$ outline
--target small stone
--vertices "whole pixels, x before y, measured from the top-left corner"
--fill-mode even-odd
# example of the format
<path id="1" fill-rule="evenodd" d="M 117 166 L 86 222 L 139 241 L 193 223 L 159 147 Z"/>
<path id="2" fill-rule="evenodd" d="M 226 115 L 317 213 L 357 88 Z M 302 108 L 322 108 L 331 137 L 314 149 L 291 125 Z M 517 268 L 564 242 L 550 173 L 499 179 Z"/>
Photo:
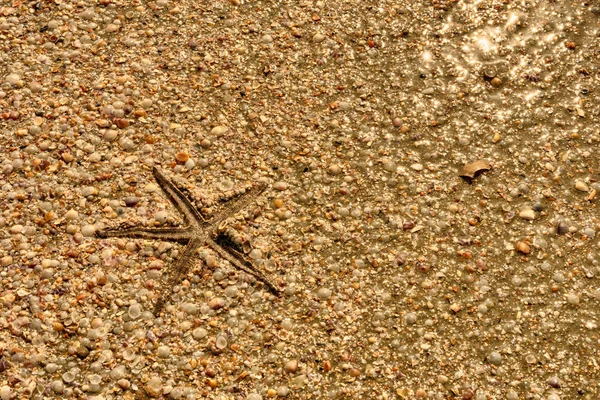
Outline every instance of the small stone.
<path id="1" fill-rule="evenodd" d="M 325 300 L 329 299 L 331 297 L 332 293 L 333 292 L 329 289 L 327 288 L 320 288 L 317 293 L 317 295 L 320 299 Z"/>
<path id="2" fill-rule="evenodd" d="M 10 227 L 10 233 L 14 234 L 15 235 L 19 233 L 23 232 L 23 225 L 18 224 Z"/>
<path id="3" fill-rule="evenodd" d="M 519 217 L 530 221 L 535 219 L 535 212 L 531 209 L 528 209 L 524 210 L 519 213 Z"/>
<path id="4" fill-rule="evenodd" d="M 294 373 L 297 371 L 298 367 L 298 361 L 296 360 L 291 360 L 287 362 L 284 367 L 285 371 L 289 373 Z"/>
<path id="5" fill-rule="evenodd" d="M 273 206 L 278 209 L 282 207 L 283 207 L 284 203 L 282 199 L 278 198 L 273 201 Z"/>
<path id="6" fill-rule="evenodd" d="M 405 315 L 405 321 L 407 325 L 413 325 L 415 324 L 417 320 L 417 316 L 415 313 L 411 312 Z"/>
<path id="7" fill-rule="evenodd" d="M 150 99 L 143 99 L 141 103 L 141 104 L 144 109 L 148 109 L 149 108 L 153 105 L 153 101 Z"/>
<path id="8" fill-rule="evenodd" d="M 569 293 L 567 296 L 567 302 L 572 305 L 577 305 L 580 303 L 580 299 L 578 295 L 574 293 Z"/>
<path id="9" fill-rule="evenodd" d="M 169 358 L 170 356 L 170 349 L 168 346 L 164 345 L 158 347 L 157 352 L 158 357 L 163 358 Z"/>
<path id="10" fill-rule="evenodd" d="M 273 184 L 273 188 L 276 190 L 283 191 L 287 189 L 288 187 L 287 183 L 279 181 Z"/>
<path id="11" fill-rule="evenodd" d="M 596 233 L 596 231 L 592 228 L 588 228 L 590 227 L 586 228 L 585 228 L 583 232 L 584 235 L 589 238 L 594 238 Z"/>
<path id="12" fill-rule="evenodd" d="M 588 185 L 585 182 L 581 181 L 576 181 L 574 186 L 575 186 L 576 189 L 580 191 L 587 192 L 589 189 Z"/>
<path id="13" fill-rule="evenodd" d="M 273 42 L 273 39 L 271 35 L 267 34 L 266 34 L 262 36 L 260 41 L 264 44 L 268 44 Z"/>
<path id="14" fill-rule="evenodd" d="M 194 160 L 190 158 L 190 159 L 187 160 L 184 165 L 187 170 L 190 170 L 194 168 L 195 166 L 196 165 Z"/>
<path id="15" fill-rule="evenodd" d="M 567 49 L 574 50 L 577 46 L 577 44 L 575 42 L 571 41 L 567 41 L 565 42 L 565 46 Z"/>
<path id="16" fill-rule="evenodd" d="M 5 77 L 5 82 L 6 82 L 12 85 L 16 85 L 20 80 L 21 79 L 19 75 L 17 74 L 10 74 Z"/>
<path id="17" fill-rule="evenodd" d="M 320 33 L 316 33 L 313 37 L 312 39 L 313 43 L 318 43 L 322 42 L 325 38 L 325 36 L 324 35 Z"/>
<path id="18" fill-rule="evenodd" d="M 225 134 L 228 130 L 229 129 L 225 126 L 216 126 L 211 130 L 211 134 L 215 135 L 215 136 L 219 137 Z"/>
<path id="19" fill-rule="evenodd" d="M 333 175 L 338 175 L 341 171 L 340 165 L 334 164 L 328 168 L 328 172 Z"/>
<path id="20" fill-rule="evenodd" d="M 82 344 L 81 344 L 77 347 L 76 352 L 77 356 L 81 359 L 85 359 L 89 354 L 90 352 L 88 348 Z"/>
<path id="21" fill-rule="evenodd" d="M 502 84 L 503 83 L 501 79 L 497 77 L 494 77 L 490 82 L 493 87 L 500 87 Z"/>
<path id="22" fill-rule="evenodd" d="M 74 156 L 67 152 L 63 152 L 65 153 L 62 153 L 61 158 L 67 163 L 69 163 L 73 161 L 74 160 Z"/>
<path id="23" fill-rule="evenodd" d="M 561 235 L 569 232 L 569 227 L 567 223 L 563 221 L 561 221 L 556 224 L 555 229 L 556 233 Z"/>
<path id="24" fill-rule="evenodd" d="M 502 357 L 500 353 L 496 351 L 494 351 L 489 354 L 488 359 L 489 362 L 494 365 L 500 365 L 502 362 Z"/>
<path id="25" fill-rule="evenodd" d="M 129 197 L 125 197 L 124 200 L 126 207 L 132 207 L 136 206 L 139 202 L 141 200 L 137 197 L 133 196 L 127 196 Z"/>
<path id="26" fill-rule="evenodd" d="M 12 391 L 10 387 L 5 385 L 1 387 L 0 388 L 0 399 L 3 400 L 11 400 L 12 396 Z"/>
<path id="27" fill-rule="evenodd" d="M 129 120 L 121 118 L 118 118 L 114 120 L 114 122 L 117 126 L 118 128 L 123 129 L 127 128 L 128 127 L 130 123 Z"/>
<path id="28" fill-rule="evenodd" d="M 489 68 L 485 70 L 484 69 L 483 75 L 485 80 L 489 80 L 490 81 L 494 78 L 496 77 L 496 71 L 493 69 Z"/>
<path id="29" fill-rule="evenodd" d="M 92 237 L 94 236 L 96 231 L 96 227 L 94 225 L 88 224 L 89 225 L 84 225 L 81 230 L 81 234 L 85 237 Z"/>
<path id="30" fill-rule="evenodd" d="M 154 216 L 154 218 L 158 223 L 162 224 L 166 222 L 168 217 L 168 213 L 166 211 L 162 210 L 161 211 L 157 211 Z"/>
<path id="31" fill-rule="evenodd" d="M 108 142 L 112 142 L 116 139 L 118 135 L 118 131 L 117 131 L 113 129 L 107 129 L 104 134 L 102 139 Z"/>
<path id="32" fill-rule="evenodd" d="M 547 379 L 546 383 L 550 386 L 557 389 L 561 388 L 561 383 L 558 377 L 554 376 L 552 376 Z"/>
<path id="33" fill-rule="evenodd" d="M 152 397 L 159 397 L 162 393 L 162 382 L 160 378 L 158 377 L 152 377 L 147 383 L 145 388 L 148 395 Z"/>
<path id="34" fill-rule="evenodd" d="M 155 192 L 159 190 L 159 188 L 156 184 L 152 183 L 148 183 L 150 184 L 145 185 L 144 190 L 146 193 L 151 193 Z"/>
<path id="35" fill-rule="evenodd" d="M 398 127 L 402 125 L 402 120 L 400 118 L 396 117 L 397 118 L 394 118 L 392 122 L 393 126 Z"/>
<path id="36" fill-rule="evenodd" d="M 192 331 L 192 336 L 196 339 L 201 339 L 207 336 L 208 332 L 204 328 L 200 327 L 196 328 Z"/>
<path id="37" fill-rule="evenodd" d="M 225 300 L 219 297 L 214 297 L 216 298 L 211 299 L 208 304 L 210 309 L 215 310 L 221 308 L 225 305 Z"/>
<path id="38" fill-rule="evenodd" d="M 71 209 L 65 214 L 65 218 L 68 220 L 74 220 L 78 218 L 78 212 L 75 210 Z"/>

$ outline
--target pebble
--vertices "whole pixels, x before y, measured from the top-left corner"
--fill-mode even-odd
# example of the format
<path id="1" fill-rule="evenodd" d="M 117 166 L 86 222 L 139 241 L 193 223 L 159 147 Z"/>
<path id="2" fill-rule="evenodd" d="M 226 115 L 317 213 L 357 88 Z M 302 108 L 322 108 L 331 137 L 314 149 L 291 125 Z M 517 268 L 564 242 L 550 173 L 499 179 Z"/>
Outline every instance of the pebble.
<path id="1" fill-rule="evenodd" d="M 531 221 L 535 219 L 535 213 L 533 209 L 524 209 L 526 210 L 522 210 L 519 214 L 519 217 L 523 219 Z"/>
<path id="2" fill-rule="evenodd" d="M 493 87 L 500 87 L 502 84 L 503 83 L 501 79 L 497 77 L 494 77 L 490 82 Z"/>
<path id="3" fill-rule="evenodd" d="M 581 181 L 576 181 L 574 186 L 577 190 L 585 192 L 588 192 L 589 188 L 587 184 L 585 182 Z"/>
<path id="4" fill-rule="evenodd" d="M 277 395 L 280 397 L 286 397 L 288 396 L 290 392 L 288 387 L 286 386 L 279 386 L 277 390 Z"/>
<path id="5" fill-rule="evenodd" d="M 488 356 L 488 360 L 491 364 L 496 365 L 500 365 L 502 362 L 502 357 L 500 353 L 496 351 L 492 351 Z"/>
<path id="6" fill-rule="evenodd" d="M 325 38 L 325 36 L 324 35 L 320 33 L 316 33 L 312 38 L 313 43 L 321 43 Z"/>
<path id="7" fill-rule="evenodd" d="M 407 325 L 413 325 L 415 324 L 417 320 L 417 316 L 415 313 L 411 312 L 405 315 L 405 321 Z"/>
<path id="8" fill-rule="evenodd" d="M 126 207 L 132 207 L 136 206 L 139 202 L 141 200 L 137 197 L 133 196 L 128 196 L 124 198 L 124 200 Z"/>
<path id="9" fill-rule="evenodd" d="M 74 220 L 78 219 L 79 216 L 77 211 L 72 209 L 65 214 L 65 218 L 68 220 Z"/>
<path id="10" fill-rule="evenodd" d="M 553 388 L 559 389 L 561 387 L 561 383 L 558 377 L 556 376 L 552 376 L 547 379 L 546 383 Z"/>
<path id="11" fill-rule="evenodd" d="M 158 223 L 162 224 L 166 222 L 168 217 L 168 213 L 166 211 L 162 210 L 161 211 L 157 211 L 154 216 L 154 218 Z"/>
<path id="12" fill-rule="evenodd" d="M 286 372 L 290 373 L 294 373 L 297 371 L 298 367 L 298 361 L 296 360 L 291 360 L 286 363 L 284 368 Z"/>
<path id="13" fill-rule="evenodd" d="M 169 358 L 171 353 L 169 346 L 164 345 L 158 347 L 157 352 L 158 357 L 163 358 Z"/>
<path id="14" fill-rule="evenodd" d="M 273 184 L 273 188 L 276 190 L 283 191 L 285 191 L 288 187 L 287 183 L 279 181 L 278 181 Z"/>
<path id="15" fill-rule="evenodd" d="M 574 293 L 569 293 L 567 296 L 567 302 L 572 305 L 577 305 L 580 303 L 580 299 L 578 295 Z"/>
<path id="16" fill-rule="evenodd" d="M 21 79 L 19 75 L 14 73 L 12 74 L 8 74 L 5 78 L 5 82 L 9 84 L 16 85 L 20 80 Z"/>
<path id="17" fill-rule="evenodd" d="M 330 298 L 332 294 L 332 292 L 330 289 L 326 288 L 320 288 L 317 293 L 317 296 L 322 300 L 326 300 Z"/>
<path id="18" fill-rule="evenodd" d="M 225 126 L 216 126 L 211 130 L 211 134 L 217 137 L 219 137 L 223 135 L 228 132 L 228 128 Z"/>
<path id="19" fill-rule="evenodd" d="M 96 231 L 96 227 L 94 225 L 88 224 L 89 225 L 85 225 L 81 228 L 81 232 L 84 237 L 92 237 L 94 236 Z"/>
<path id="20" fill-rule="evenodd" d="M 195 328 L 192 332 L 192 336 L 196 339 L 201 339 L 207 336 L 208 333 L 207 330 L 201 327 L 197 327 L 199 328 Z"/>
<path id="21" fill-rule="evenodd" d="M 246 398 L 246 400 L 263 400 L 263 397 L 260 395 L 256 393 L 250 393 Z"/>
<path id="22" fill-rule="evenodd" d="M 10 387 L 5 385 L 1 387 L 0 388 L 0 399 L 3 400 L 11 400 L 12 396 L 12 391 Z"/>
<path id="23" fill-rule="evenodd" d="M 152 377 L 148 382 L 146 385 L 146 392 L 152 397 L 159 397 L 162 393 L 163 386 L 162 385 L 162 380 L 158 377 Z"/>
<path id="24" fill-rule="evenodd" d="M 225 304 L 225 300 L 223 298 L 219 297 L 214 297 L 216 298 L 212 298 L 209 302 L 208 305 L 210 309 L 215 310 L 222 308 Z"/>

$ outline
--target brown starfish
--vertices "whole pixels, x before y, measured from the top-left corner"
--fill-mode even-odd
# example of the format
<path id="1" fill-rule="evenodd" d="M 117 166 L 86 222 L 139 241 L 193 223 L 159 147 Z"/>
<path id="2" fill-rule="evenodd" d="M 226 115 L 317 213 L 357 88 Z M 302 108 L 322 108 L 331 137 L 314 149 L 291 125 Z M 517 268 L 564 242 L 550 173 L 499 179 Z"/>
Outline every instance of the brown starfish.
<path id="1" fill-rule="evenodd" d="M 281 291 L 266 275 L 255 267 L 244 253 L 236 250 L 223 241 L 219 240 L 220 234 L 218 228 L 223 222 L 252 202 L 266 189 L 266 185 L 258 185 L 254 187 L 243 197 L 238 198 L 222 213 L 208 220 L 193 205 L 189 198 L 180 191 L 158 168 L 153 167 L 153 176 L 169 200 L 182 215 L 187 226 L 183 227 L 149 228 L 119 228 L 103 230 L 96 232 L 96 236 L 101 238 L 118 237 L 153 239 L 178 242 L 185 245 L 183 252 L 174 265 L 166 271 L 163 277 L 165 284 L 162 289 L 161 294 L 154 308 L 154 314 L 158 315 L 163 307 L 169 290 L 180 282 L 198 257 L 198 249 L 204 245 L 210 248 L 237 268 L 253 276 L 264 283 L 274 295 L 280 295 Z"/>

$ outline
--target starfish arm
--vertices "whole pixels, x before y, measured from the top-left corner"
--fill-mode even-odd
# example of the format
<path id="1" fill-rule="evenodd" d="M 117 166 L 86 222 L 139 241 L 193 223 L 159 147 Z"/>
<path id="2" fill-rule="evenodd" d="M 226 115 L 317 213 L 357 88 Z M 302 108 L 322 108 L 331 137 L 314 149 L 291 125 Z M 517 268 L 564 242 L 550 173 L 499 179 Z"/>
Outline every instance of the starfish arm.
<path id="1" fill-rule="evenodd" d="M 153 174 L 157 182 L 165 194 L 178 211 L 183 215 L 185 220 L 191 224 L 198 226 L 206 222 L 204 218 L 185 195 L 167 178 L 163 174 L 158 168 L 154 167 L 153 170 Z"/>
<path id="2" fill-rule="evenodd" d="M 210 238 L 206 240 L 206 244 L 220 256 L 228 261 L 237 268 L 253 276 L 265 284 L 274 295 L 281 296 L 281 290 L 262 272 L 256 268 L 244 254 L 228 246 L 222 246 Z"/>
<path id="3" fill-rule="evenodd" d="M 173 241 L 185 244 L 190 240 L 191 236 L 189 229 L 175 228 L 137 228 L 119 228 L 103 230 L 96 232 L 96 236 L 100 238 L 121 237 L 148 239 L 156 239 L 166 241 Z"/>
<path id="4" fill-rule="evenodd" d="M 247 206 L 251 203 L 267 189 L 267 185 L 263 183 L 257 185 L 252 188 L 242 196 L 241 196 L 227 204 L 225 210 L 219 215 L 214 218 L 209 222 L 214 226 L 218 226 L 220 222 L 221 222 L 231 217 Z"/>
<path id="5" fill-rule="evenodd" d="M 203 243 L 203 239 L 199 238 L 194 238 L 189 241 L 179 258 L 165 274 L 162 279 L 163 285 L 160 296 L 155 305 L 154 310 L 154 315 L 158 316 L 171 292 L 173 287 L 179 284 L 184 276 L 186 275 L 193 265 L 197 257 L 197 250 Z"/>

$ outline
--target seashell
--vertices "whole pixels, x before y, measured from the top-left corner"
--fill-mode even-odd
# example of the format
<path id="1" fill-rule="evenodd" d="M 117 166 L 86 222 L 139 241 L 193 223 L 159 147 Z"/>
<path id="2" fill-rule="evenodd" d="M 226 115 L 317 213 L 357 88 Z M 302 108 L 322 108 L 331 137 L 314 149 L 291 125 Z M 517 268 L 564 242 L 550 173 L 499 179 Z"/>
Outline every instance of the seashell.
<path id="1" fill-rule="evenodd" d="M 531 247 L 526 243 L 522 241 L 518 241 L 515 247 L 515 250 L 521 253 L 525 254 L 529 254 L 531 250 Z"/>
<path id="2" fill-rule="evenodd" d="M 477 160 L 465 165 L 459 172 L 459 176 L 464 178 L 473 179 L 482 172 L 486 171 L 491 169 L 491 165 L 487 161 L 483 160 Z"/>

